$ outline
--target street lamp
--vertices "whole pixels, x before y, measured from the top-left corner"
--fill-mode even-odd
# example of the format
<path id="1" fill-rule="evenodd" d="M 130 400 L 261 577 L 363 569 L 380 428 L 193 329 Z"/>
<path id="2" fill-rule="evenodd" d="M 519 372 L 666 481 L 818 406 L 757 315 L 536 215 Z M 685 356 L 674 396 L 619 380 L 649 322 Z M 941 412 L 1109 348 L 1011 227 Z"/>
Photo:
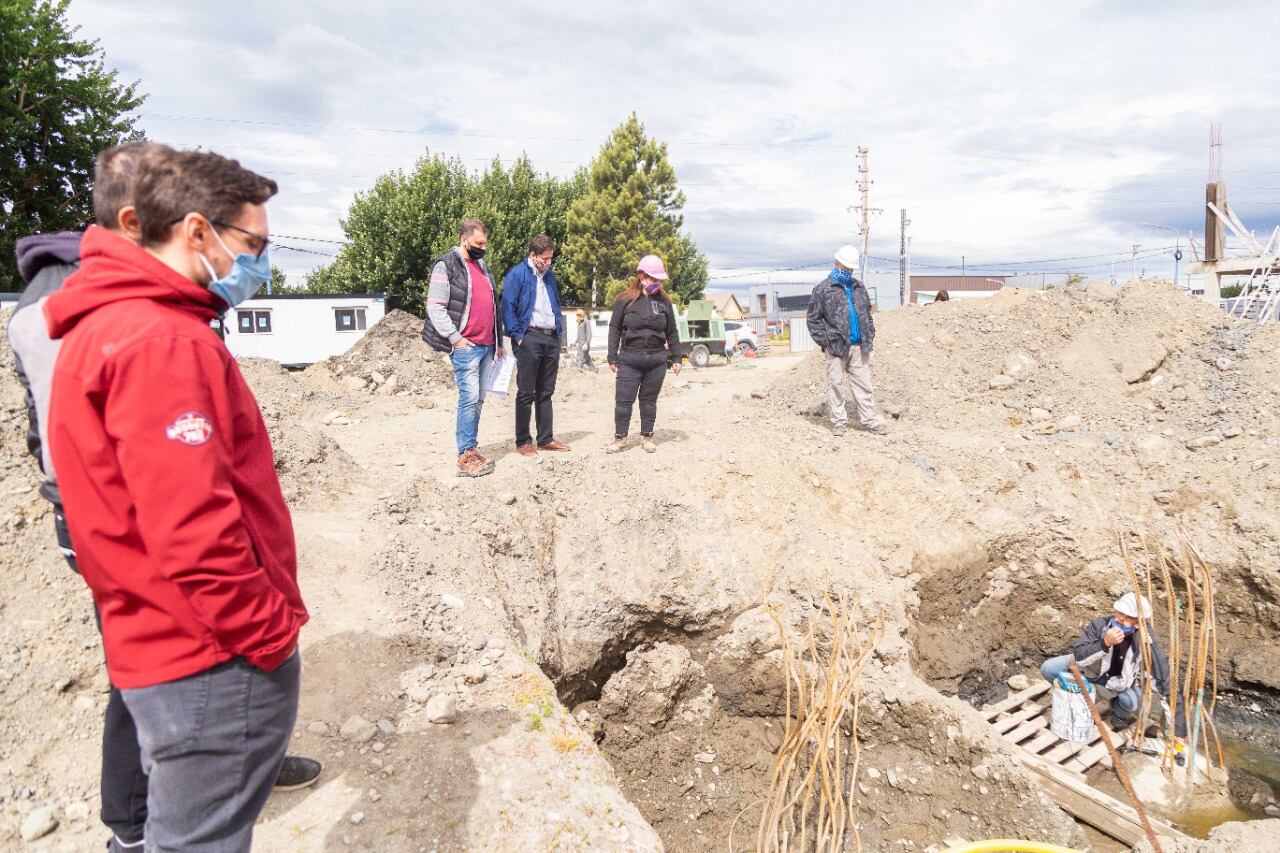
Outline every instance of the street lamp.
<path id="1" fill-rule="evenodd" d="M 1160 228 L 1174 231 L 1175 235 L 1174 266 L 1174 271 L 1173 282 L 1176 287 L 1178 285 L 1179 263 L 1182 256 L 1180 248 L 1180 233 L 1176 227 L 1150 223 L 1140 223 L 1146 227 Z"/>

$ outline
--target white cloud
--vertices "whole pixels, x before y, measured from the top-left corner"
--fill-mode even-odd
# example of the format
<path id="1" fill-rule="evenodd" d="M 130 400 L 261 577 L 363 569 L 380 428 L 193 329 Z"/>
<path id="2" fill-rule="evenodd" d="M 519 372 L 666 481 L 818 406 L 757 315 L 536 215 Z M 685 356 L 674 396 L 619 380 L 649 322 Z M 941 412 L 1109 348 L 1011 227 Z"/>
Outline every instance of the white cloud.
<path id="1" fill-rule="evenodd" d="M 687 193 L 686 223 L 717 267 L 780 266 L 823 256 L 854 233 L 855 147 L 870 147 L 874 205 L 886 209 L 873 223 L 873 255 L 896 257 L 898 208 L 909 209 L 914 253 L 923 260 L 1050 258 L 1122 249 L 1141 239 L 1157 246 L 1146 220 L 1191 227 L 1200 219 L 1209 121 L 1225 123 L 1227 177 L 1235 200 L 1268 229 L 1280 215 L 1280 160 L 1272 142 L 1280 61 L 1273 51 L 1241 45 L 1239 62 L 1205 56 L 1206 33 L 1265 31 L 1269 10 L 1265 2 L 1149 7 L 1132 3 L 839 3 L 522 2 L 455 4 L 304 2 L 185 4 L 161 9 L 140 0 L 75 0 L 69 15 L 104 46 L 108 60 L 150 95 L 141 124 L 155 139 L 222 150 L 278 178 L 283 191 L 272 207 L 274 231 L 332 239 L 351 197 L 387 169 L 409 168 L 425 147 L 457 155 L 478 168 L 494 155 L 511 158 L 526 150 L 541 169 L 563 174 L 588 161 L 614 126 L 633 110 L 669 148 Z M 279 254 L 289 272 L 303 272 L 323 257 Z M 168 116 L 238 119 L 264 124 L 199 121 Z"/>

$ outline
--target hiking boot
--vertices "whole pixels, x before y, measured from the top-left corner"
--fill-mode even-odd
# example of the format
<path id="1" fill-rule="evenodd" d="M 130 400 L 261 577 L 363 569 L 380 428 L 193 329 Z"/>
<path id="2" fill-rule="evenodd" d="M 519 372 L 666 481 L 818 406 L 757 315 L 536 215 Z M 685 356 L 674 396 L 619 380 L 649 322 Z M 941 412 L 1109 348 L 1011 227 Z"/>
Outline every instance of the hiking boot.
<path id="1" fill-rule="evenodd" d="M 876 435 L 885 435 L 889 434 L 889 430 L 886 424 L 880 422 L 867 428 L 867 431 Z"/>
<path id="2" fill-rule="evenodd" d="M 845 424 L 836 424 L 832 426 L 832 434 L 836 437 L 842 437 L 846 434 L 847 428 Z"/>
<path id="3" fill-rule="evenodd" d="M 624 437 L 619 438 L 615 438 L 613 442 L 606 447 L 606 453 L 617 453 L 625 449 L 628 440 Z"/>
<path id="4" fill-rule="evenodd" d="M 518 445 L 517 450 L 518 454 L 524 457 L 537 457 L 537 452 L 531 443 Z"/>
<path id="5" fill-rule="evenodd" d="M 275 791 L 290 791 L 308 787 L 316 782 L 322 770 L 322 764 L 315 760 L 299 756 L 286 755 L 277 776 L 273 789 Z"/>
<path id="6" fill-rule="evenodd" d="M 652 437 L 653 436 L 642 436 L 642 440 L 641 444 L 644 451 L 648 453 L 654 453 L 657 451 L 657 447 Z"/>
<path id="7" fill-rule="evenodd" d="M 494 469 L 494 463 L 485 459 L 473 449 L 464 452 L 459 458 L 457 476 L 464 477 L 480 477 L 491 473 Z"/>
<path id="8" fill-rule="evenodd" d="M 553 440 L 543 444 L 539 444 L 537 449 L 544 451 L 549 451 L 566 452 L 571 450 L 570 446 L 561 443 L 555 440 Z"/>

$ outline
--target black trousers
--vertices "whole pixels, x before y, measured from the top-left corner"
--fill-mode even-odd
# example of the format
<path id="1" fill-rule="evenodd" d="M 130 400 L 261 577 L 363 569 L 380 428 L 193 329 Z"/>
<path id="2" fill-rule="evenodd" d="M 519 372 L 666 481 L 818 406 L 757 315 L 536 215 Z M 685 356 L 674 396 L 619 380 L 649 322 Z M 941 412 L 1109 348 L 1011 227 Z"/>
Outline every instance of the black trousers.
<path id="1" fill-rule="evenodd" d="M 134 843 L 143 840 L 147 813 L 148 778 L 142 768 L 141 754 L 136 727 L 119 690 L 112 685 L 104 719 L 101 776 L 101 821 L 123 842 Z M 79 574 L 78 565 L 62 510 L 55 506 L 54 516 L 55 530 L 59 547 L 72 570 Z M 95 620 L 101 633 L 101 619 L 95 605 Z"/>
<path id="2" fill-rule="evenodd" d="M 624 438 L 628 435 L 633 406 L 638 393 L 642 436 L 652 436 L 657 408 L 657 399 L 663 384 L 667 368 L 667 353 L 664 349 L 650 352 L 633 352 L 623 351 L 619 353 L 615 390 L 615 437 Z"/>
<path id="3" fill-rule="evenodd" d="M 558 373 L 560 354 L 560 345 L 558 337 L 530 330 L 515 349 L 517 385 L 515 409 L 515 433 L 517 447 L 531 443 L 530 423 L 532 410 L 536 405 L 537 445 L 544 445 L 554 440 L 552 401 Z"/>

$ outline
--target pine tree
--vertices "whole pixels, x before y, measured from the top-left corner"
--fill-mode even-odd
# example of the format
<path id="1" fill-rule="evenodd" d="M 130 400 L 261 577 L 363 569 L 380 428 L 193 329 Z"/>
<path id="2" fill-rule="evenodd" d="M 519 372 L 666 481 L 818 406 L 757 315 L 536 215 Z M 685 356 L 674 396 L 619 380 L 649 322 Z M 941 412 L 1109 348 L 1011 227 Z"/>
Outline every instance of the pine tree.
<path id="1" fill-rule="evenodd" d="M 647 137 L 635 113 L 611 133 L 590 168 L 587 192 L 570 207 L 568 217 L 568 237 L 565 247 L 566 265 L 578 301 L 599 304 L 606 295 L 617 292 L 631 276 L 640 258 L 649 253 L 662 257 L 669 273 L 682 272 L 688 281 L 671 281 L 671 287 L 685 298 L 702 293 L 706 278 L 705 261 L 690 239 L 680 233 L 685 197 L 678 187 L 675 172 L 667 157 L 667 146 Z M 685 265 L 685 257 L 692 252 L 691 265 Z"/>

